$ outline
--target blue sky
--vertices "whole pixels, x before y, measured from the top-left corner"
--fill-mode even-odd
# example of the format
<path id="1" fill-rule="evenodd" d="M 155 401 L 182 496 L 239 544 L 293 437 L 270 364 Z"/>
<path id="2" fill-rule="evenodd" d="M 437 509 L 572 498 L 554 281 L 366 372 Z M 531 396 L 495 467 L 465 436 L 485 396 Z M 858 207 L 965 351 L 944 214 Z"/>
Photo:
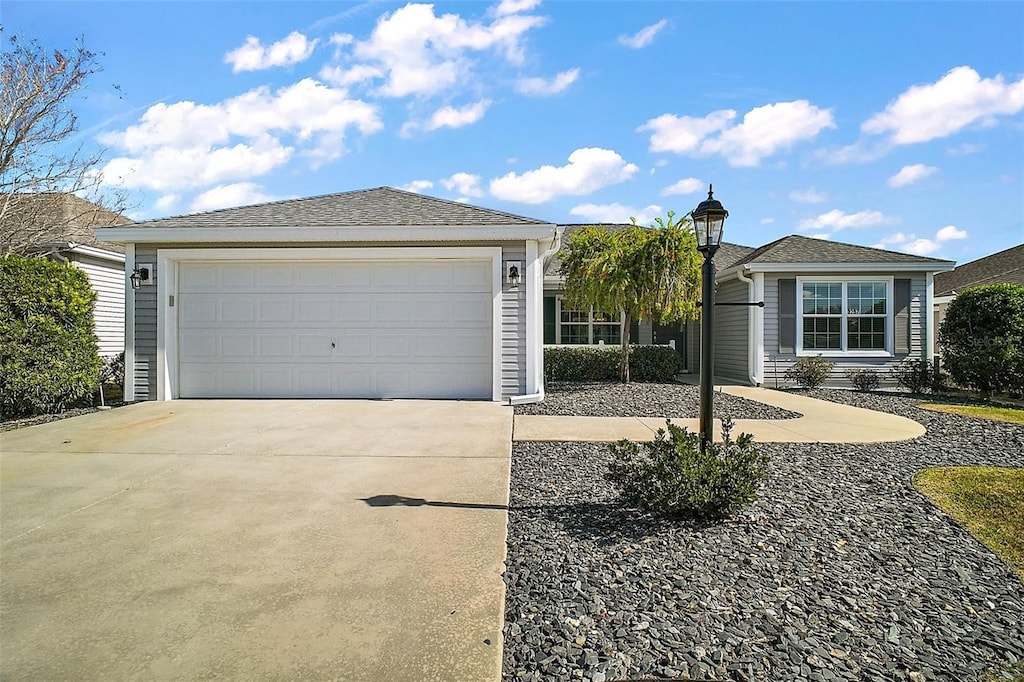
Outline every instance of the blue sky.
<path id="1" fill-rule="evenodd" d="M 420 4 L 385 2 L 59 2 L 6 0 L 0 7 L 3 31 L 37 39 L 47 48 L 66 49 L 77 36 L 99 53 L 104 68 L 77 106 L 84 144 L 106 147 L 105 178 L 130 189 L 136 219 L 388 185 L 555 222 L 647 222 L 671 209 L 682 215 L 704 198 L 709 181 L 730 213 L 725 240 L 755 246 L 787 234 L 803 234 L 966 262 L 1024 241 L 1024 6 L 1020 3 L 799 3 L 539 2 L 532 0 Z"/>

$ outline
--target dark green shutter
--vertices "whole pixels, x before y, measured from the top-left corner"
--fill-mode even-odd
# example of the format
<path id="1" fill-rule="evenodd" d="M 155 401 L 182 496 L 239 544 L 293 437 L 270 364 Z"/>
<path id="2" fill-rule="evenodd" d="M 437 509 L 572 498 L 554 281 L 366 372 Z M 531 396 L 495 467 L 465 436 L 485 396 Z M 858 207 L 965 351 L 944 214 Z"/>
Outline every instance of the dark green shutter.
<path id="1" fill-rule="evenodd" d="M 778 320 L 779 354 L 795 354 L 796 326 L 796 279 L 779 279 L 778 284 L 779 306 Z"/>
<path id="2" fill-rule="evenodd" d="M 908 354 L 910 350 L 910 334 L 911 330 L 910 317 L 911 279 L 895 279 L 893 296 L 894 308 L 894 330 L 895 354 Z"/>
<path id="3" fill-rule="evenodd" d="M 556 344 L 556 298 L 553 296 L 544 296 L 544 303 L 543 340 L 543 344 Z"/>

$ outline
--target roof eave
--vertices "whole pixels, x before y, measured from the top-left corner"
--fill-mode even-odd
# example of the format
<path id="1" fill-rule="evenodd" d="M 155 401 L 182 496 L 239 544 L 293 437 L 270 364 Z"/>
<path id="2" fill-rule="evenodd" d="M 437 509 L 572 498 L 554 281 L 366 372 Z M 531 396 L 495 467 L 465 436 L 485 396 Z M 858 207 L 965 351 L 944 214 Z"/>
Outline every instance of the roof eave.
<path id="1" fill-rule="evenodd" d="M 373 242 L 515 241 L 551 238 L 557 229 L 556 224 L 507 225 L 407 226 L 340 227 L 327 226 L 305 227 L 131 227 L 99 228 L 95 230 L 97 238 L 106 242 L 125 244 L 158 243 L 190 244 L 229 243 L 318 243 Z"/>
<path id="2" fill-rule="evenodd" d="M 739 263 L 717 273 L 718 278 L 732 275 L 741 270 L 749 272 L 775 273 L 786 272 L 806 272 L 825 273 L 832 272 L 847 273 L 889 271 L 914 272 L 943 272 L 951 270 L 955 267 L 955 262 L 950 261 L 918 262 L 851 263 Z"/>

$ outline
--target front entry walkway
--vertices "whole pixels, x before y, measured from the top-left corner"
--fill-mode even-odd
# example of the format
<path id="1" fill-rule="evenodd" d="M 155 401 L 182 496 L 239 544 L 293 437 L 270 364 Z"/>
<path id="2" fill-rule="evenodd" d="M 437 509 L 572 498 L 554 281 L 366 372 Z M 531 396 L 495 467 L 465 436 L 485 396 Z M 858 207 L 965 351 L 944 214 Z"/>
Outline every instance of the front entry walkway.
<path id="1" fill-rule="evenodd" d="M 273 680 L 496 680 L 501 678 L 504 570 L 512 409 L 495 403 L 438 401 L 182 401 L 145 403 L 0 434 L 0 677 L 4 680 L 131 680 L 188 679 Z"/>
<path id="2" fill-rule="evenodd" d="M 925 427 L 915 421 L 896 415 L 844 405 L 779 391 L 753 387 L 725 385 L 715 388 L 729 394 L 771 405 L 801 414 L 800 418 L 784 420 L 735 420 L 733 437 L 745 432 L 753 435 L 756 441 L 765 442 L 875 443 L 909 440 L 925 434 Z M 514 419 L 514 441 L 563 441 L 612 442 L 625 438 L 636 441 L 652 440 L 657 430 L 665 426 L 665 417 L 598 417 L 518 415 Z M 666 414 L 676 424 L 696 432 L 699 428 L 698 419 L 676 418 Z M 720 420 L 715 419 L 716 438 L 720 438 Z"/>

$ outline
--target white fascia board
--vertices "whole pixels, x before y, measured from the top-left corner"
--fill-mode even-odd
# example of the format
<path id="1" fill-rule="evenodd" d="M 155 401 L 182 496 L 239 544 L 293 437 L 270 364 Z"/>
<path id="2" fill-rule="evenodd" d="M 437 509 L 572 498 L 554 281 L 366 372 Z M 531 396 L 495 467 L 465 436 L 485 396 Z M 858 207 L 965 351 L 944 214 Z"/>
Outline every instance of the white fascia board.
<path id="1" fill-rule="evenodd" d="M 126 259 L 125 254 L 97 247 L 77 244 L 73 244 L 66 250 L 70 252 L 99 259 L 108 260 L 114 262 L 125 263 Z"/>
<path id="2" fill-rule="evenodd" d="M 182 228 L 140 227 L 135 226 L 94 229 L 97 238 L 111 243 L 153 243 L 176 244 L 207 243 L 281 243 L 326 242 L 333 243 L 356 242 L 391 242 L 509 241 L 532 240 L 551 238 L 557 229 L 555 224 L 533 225 L 441 226 L 321 227 L 264 227 L 242 228 L 208 227 Z"/>
<path id="3" fill-rule="evenodd" d="M 740 264 L 718 274 L 718 279 L 729 275 L 741 267 L 749 272 L 779 273 L 784 272 L 803 273 L 801 272 L 820 273 L 892 272 L 942 272 L 952 270 L 956 265 L 952 262 L 947 264 L 937 263 L 901 263 L 897 262 L 887 263 L 760 263 Z"/>

